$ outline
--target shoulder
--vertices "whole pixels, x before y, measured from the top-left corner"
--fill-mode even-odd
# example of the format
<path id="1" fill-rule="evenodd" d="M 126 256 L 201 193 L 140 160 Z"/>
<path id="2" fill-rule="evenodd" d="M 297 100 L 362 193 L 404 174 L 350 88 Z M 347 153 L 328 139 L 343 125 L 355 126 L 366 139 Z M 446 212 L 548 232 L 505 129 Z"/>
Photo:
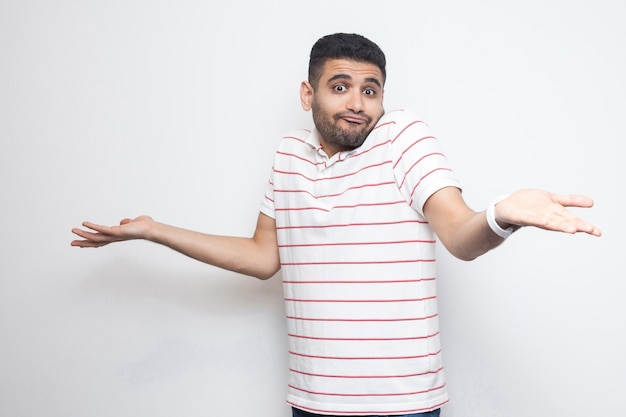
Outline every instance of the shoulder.
<path id="1" fill-rule="evenodd" d="M 416 114 L 413 110 L 404 108 L 388 111 L 382 116 L 379 122 L 387 123 L 391 122 L 400 123 L 407 123 L 414 122 L 425 123 L 425 121 Z"/>
<path id="2" fill-rule="evenodd" d="M 297 130 L 293 130 L 286 133 L 282 136 L 279 145 L 279 149 L 290 149 L 304 147 L 308 147 L 307 143 L 311 141 L 312 131 L 307 129 L 299 129 Z"/>
<path id="3" fill-rule="evenodd" d="M 387 112 L 378 122 L 375 129 L 379 135 L 384 137 L 391 147 L 400 151 L 405 148 L 412 145 L 417 140 L 428 137 L 432 137 L 431 131 L 427 123 L 414 112 L 408 109 L 400 109 Z"/>
<path id="4" fill-rule="evenodd" d="M 389 135 L 393 137 L 400 135 L 409 128 L 412 130 L 416 130 L 428 131 L 429 128 L 426 122 L 410 109 L 397 109 L 385 113 L 378 122 L 374 130 L 384 131 Z"/>

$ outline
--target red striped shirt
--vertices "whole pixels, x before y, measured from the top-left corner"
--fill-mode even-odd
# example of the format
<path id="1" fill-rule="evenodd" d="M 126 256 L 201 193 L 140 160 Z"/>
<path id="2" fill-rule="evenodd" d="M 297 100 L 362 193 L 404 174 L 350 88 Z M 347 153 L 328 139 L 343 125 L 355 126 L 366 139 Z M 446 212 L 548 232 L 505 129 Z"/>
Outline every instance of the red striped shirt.
<path id="1" fill-rule="evenodd" d="M 276 154 L 272 175 L 261 210 L 276 220 L 287 315 L 290 366 L 287 403 L 315 413 L 357 415 L 414 413 L 438 408 L 447 401 L 441 354 L 436 297 L 435 261 L 435 236 L 423 216 L 422 207 L 429 196 L 443 187 L 458 186 L 439 143 L 425 124 L 406 111 L 396 111 L 384 115 L 362 146 L 352 151 L 336 153 L 330 160 L 322 151 L 316 131 L 298 131 L 285 136 Z"/>

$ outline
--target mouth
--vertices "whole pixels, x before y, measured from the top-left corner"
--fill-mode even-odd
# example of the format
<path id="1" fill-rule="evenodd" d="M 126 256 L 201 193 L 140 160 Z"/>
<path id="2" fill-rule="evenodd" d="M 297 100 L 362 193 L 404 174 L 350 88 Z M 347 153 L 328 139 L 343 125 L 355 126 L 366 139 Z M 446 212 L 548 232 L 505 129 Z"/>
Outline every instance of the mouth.
<path id="1" fill-rule="evenodd" d="M 359 116 L 353 115 L 343 115 L 339 117 L 339 118 L 351 124 L 365 124 L 369 123 L 369 119 L 366 117 Z"/>

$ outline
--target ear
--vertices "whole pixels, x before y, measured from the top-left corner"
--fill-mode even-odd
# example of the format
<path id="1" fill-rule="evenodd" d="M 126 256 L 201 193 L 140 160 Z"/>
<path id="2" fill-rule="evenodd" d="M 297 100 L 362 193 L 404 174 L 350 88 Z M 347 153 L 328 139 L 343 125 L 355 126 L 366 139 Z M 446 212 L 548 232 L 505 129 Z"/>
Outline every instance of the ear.
<path id="1" fill-rule="evenodd" d="M 312 85 L 306 81 L 302 81 L 300 88 L 300 98 L 302 107 L 305 111 L 309 111 L 312 107 L 312 103 L 314 92 Z"/>

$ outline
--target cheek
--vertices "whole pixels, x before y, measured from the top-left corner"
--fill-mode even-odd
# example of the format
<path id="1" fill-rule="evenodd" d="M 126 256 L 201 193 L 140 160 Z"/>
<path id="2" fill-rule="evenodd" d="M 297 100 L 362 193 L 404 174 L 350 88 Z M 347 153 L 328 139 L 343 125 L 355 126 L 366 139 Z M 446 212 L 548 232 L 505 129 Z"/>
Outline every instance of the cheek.
<path id="1" fill-rule="evenodd" d="M 318 113 L 322 115 L 329 116 L 337 113 L 339 106 L 338 100 L 335 98 L 325 98 L 317 100 L 314 104 L 314 106 L 318 111 Z"/>
<path id="2" fill-rule="evenodd" d="M 377 102 L 370 107 L 370 114 L 375 120 L 375 121 L 380 118 L 384 114 L 384 110 L 382 102 Z"/>
<path id="3" fill-rule="evenodd" d="M 372 113 L 376 113 L 384 111 L 383 110 L 383 103 L 382 99 L 373 99 L 369 101 L 368 100 L 367 105 Z"/>

